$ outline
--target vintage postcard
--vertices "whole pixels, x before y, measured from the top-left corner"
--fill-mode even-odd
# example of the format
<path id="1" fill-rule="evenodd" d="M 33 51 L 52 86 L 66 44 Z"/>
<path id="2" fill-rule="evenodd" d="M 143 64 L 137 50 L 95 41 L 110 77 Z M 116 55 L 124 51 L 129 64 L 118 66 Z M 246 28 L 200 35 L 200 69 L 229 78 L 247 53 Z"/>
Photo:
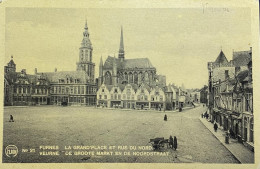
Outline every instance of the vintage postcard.
<path id="1" fill-rule="evenodd" d="M 38 4 L 32 2 L 18 3 L 14 1 L 3 0 L 0 4 L 3 16 L 1 18 L 1 50 L 1 77 L 2 129 L 1 159 L 3 167 L 19 167 L 23 162 L 27 166 L 44 167 L 43 163 L 55 167 L 79 165 L 87 168 L 126 167 L 172 168 L 179 167 L 190 168 L 194 167 L 201 168 L 216 167 L 257 168 L 259 164 L 259 123 L 259 87 L 259 77 L 257 67 L 259 63 L 259 25 L 258 2 L 252 0 L 245 3 L 209 1 L 201 2 L 191 1 L 174 3 L 169 1 L 135 1 L 131 2 L 123 1 L 72 2 L 65 4 L 45 1 Z"/>

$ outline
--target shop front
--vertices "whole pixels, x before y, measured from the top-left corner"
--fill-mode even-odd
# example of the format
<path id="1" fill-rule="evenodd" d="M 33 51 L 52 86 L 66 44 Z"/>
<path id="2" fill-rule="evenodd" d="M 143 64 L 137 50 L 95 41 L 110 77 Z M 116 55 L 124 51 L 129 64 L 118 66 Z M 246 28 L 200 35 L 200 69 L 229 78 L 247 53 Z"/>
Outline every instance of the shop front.
<path id="1" fill-rule="evenodd" d="M 160 111 L 164 109 L 164 103 L 162 102 L 151 102 L 151 109 L 157 110 L 161 110 Z"/>
<path id="2" fill-rule="evenodd" d="M 242 137 L 243 143 L 252 150 L 254 149 L 254 121 L 253 114 L 249 112 L 243 112 L 242 125 L 242 132 L 243 130 Z"/>
<path id="3" fill-rule="evenodd" d="M 241 132 L 242 120 L 242 115 L 241 113 L 233 112 L 231 116 L 231 128 L 230 132 L 231 130 L 230 134 L 232 138 L 233 136 L 233 138 L 239 140 L 237 141 L 242 142 Z"/>
<path id="4" fill-rule="evenodd" d="M 145 109 L 146 110 L 150 109 L 149 104 L 149 102 L 136 102 L 136 109 L 140 110 L 141 108 L 141 110 Z"/>
<path id="5" fill-rule="evenodd" d="M 121 108 L 121 101 L 116 100 L 112 100 L 114 101 L 111 101 L 111 108 Z"/>
<path id="6" fill-rule="evenodd" d="M 98 100 L 98 102 L 97 106 L 100 107 L 105 108 L 103 107 L 108 107 L 108 101 L 106 100 Z"/>

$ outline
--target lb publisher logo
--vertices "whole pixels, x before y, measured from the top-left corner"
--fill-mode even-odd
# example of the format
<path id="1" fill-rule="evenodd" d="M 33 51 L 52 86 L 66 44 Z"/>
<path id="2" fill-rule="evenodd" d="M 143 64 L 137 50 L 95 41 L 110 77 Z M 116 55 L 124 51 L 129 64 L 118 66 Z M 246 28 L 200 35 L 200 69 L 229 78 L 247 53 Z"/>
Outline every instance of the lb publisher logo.
<path id="1" fill-rule="evenodd" d="M 5 148 L 5 152 L 6 156 L 11 157 L 15 157 L 18 153 L 18 148 L 14 145 L 9 145 Z"/>

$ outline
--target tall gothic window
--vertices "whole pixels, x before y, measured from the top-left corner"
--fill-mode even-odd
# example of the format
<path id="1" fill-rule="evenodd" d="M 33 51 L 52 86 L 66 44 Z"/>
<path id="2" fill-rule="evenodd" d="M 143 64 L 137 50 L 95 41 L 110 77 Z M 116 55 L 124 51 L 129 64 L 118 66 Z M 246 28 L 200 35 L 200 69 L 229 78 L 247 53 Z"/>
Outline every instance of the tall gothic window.
<path id="1" fill-rule="evenodd" d="M 134 84 L 138 84 L 138 75 L 136 71 L 134 74 Z"/>
<path id="2" fill-rule="evenodd" d="M 128 83 L 129 83 L 128 79 L 128 75 L 129 74 L 125 73 L 125 79 L 127 82 Z"/>
<path id="3" fill-rule="evenodd" d="M 145 71 L 145 76 L 144 77 L 146 82 L 149 81 L 149 77 L 147 76 L 149 76 L 147 71 L 146 73 Z"/>
<path id="4" fill-rule="evenodd" d="M 105 81 L 104 81 L 106 85 L 112 85 L 112 77 L 110 72 L 108 70 L 105 74 Z"/>
<path id="5" fill-rule="evenodd" d="M 133 75 L 130 71 L 129 76 L 129 83 L 133 83 Z"/>

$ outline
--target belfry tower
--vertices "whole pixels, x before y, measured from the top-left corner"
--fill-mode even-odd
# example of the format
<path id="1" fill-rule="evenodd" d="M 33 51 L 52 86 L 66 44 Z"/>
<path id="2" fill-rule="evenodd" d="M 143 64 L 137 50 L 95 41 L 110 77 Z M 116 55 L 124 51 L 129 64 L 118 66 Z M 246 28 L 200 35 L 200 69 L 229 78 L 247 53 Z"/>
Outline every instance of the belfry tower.
<path id="1" fill-rule="evenodd" d="M 86 21 L 84 30 L 83 34 L 83 38 L 81 43 L 81 47 L 79 49 L 79 62 L 77 62 L 77 71 L 86 71 L 87 75 L 90 77 L 90 81 L 93 82 L 95 81 L 94 77 L 95 73 L 95 65 L 92 61 L 92 52 L 93 50 L 91 42 L 89 38 L 90 35 L 89 34 L 88 30 L 87 21 Z"/>
<path id="2" fill-rule="evenodd" d="M 121 26 L 121 30 L 120 45 L 119 49 L 118 58 L 121 60 L 119 61 L 123 61 L 125 57 L 124 47 L 123 36 L 123 29 Z"/>

